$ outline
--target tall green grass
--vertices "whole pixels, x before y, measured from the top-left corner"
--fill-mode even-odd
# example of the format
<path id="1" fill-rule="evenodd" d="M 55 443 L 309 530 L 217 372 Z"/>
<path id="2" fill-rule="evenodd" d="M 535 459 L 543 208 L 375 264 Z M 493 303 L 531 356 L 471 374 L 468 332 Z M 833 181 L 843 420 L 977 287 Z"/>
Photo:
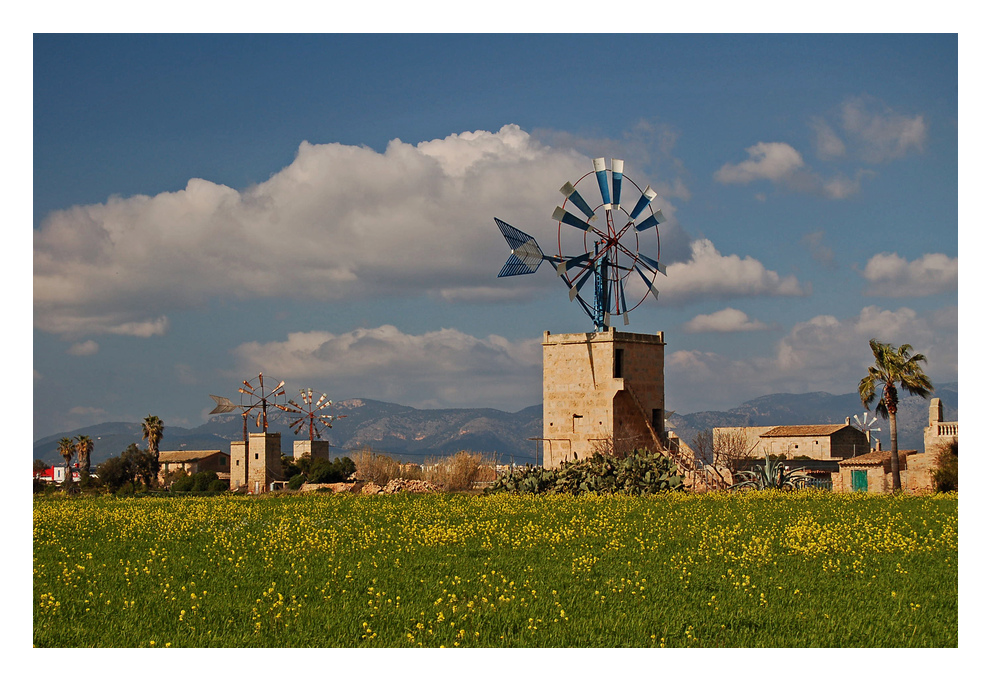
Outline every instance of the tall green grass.
<path id="1" fill-rule="evenodd" d="M 957 645 L 957 495 L 873 496 L 804 492 L 624 497 L 548 497 L 433 495 L 304 495 L 263 497 L 34 499 L 34 641 L 36 646 L 177 647 L 515 646 L 520 647 L 716 647 L 924 647 Z"/>

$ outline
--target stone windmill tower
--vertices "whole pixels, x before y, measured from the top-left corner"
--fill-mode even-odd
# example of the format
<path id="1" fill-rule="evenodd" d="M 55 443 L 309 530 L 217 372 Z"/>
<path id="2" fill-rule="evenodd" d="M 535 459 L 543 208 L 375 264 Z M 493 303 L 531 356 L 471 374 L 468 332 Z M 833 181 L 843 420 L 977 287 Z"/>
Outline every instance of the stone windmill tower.
<path id="1" fill-rule="evenodd" d="M 570 300 L 577 301 L 593 323 L 593 333 L 543 334 L 543 467 L 553 467 L 568 459 L 582 459 L 598 452 L 626 451 L 645 446 L 671 453 L 682 470 L 693 467 L 667 439 L 664 427 L 664 332 L 655 335 L 619 332 L 610 323 L 619 317 L 628 325 L 630 313 L 650 295 L 659 296 L 653 281 L 666 271 L 660 260 L 660 237 L 658 227 L 666 218 L 651 204 L 657 194 L 648 187 L 642 189 L 623 174 L 623 161 L 614 158 L 608 171 L 604 158 L 593 159 L 593 169 L 573 183 L 567 182 L 560 190 L 566 199 L 552 213 L 558 229 L 558 254 L 544 255 L 534 238 L 495 217 L 495 222 L 513 251 L 498 276 L 502 277 L 534 273 L 545 260 L 550 262 L 569 289 Z M 624 181 L 628 187 L 629 208 L 623 204 Z M 585 201 L 584 194 L 601 197 L 601 203 Z"/>

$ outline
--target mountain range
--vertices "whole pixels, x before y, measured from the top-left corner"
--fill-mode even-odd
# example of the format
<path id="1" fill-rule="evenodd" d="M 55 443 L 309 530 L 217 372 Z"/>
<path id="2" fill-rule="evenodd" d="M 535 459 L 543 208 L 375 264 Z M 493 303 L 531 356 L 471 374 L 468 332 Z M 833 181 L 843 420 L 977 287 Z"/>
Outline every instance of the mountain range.
<path id="1" fill-rule="evenodd" d="M 538 404 L 513 413 L 492 409 L 420 409 L 367 399 L 352 399 L 336 402 L 333 411 L 338 417 L 331 428 L 323 428 L 323 438 L 329 442 L 332 459 L 366 447 L 405 461 L 419 462 L 465 450 L 495 454 L 499 462 L 537 462 L 540 442 L 530 440 L 542 436 L 542 408 Z M 696 432 L 722 426 L 750 426 L 843 423 L 846 418 L 866 412 L 856 393 L 838 395 L 822 392 L 798 394 L 776 394 L 759 397 L 727 411 L 704 411 L 684 415 L 672 414 L 667 419 L 668 430 L 673 430 L 689 445 Z M 140 423 L 108 422 L 42 438 L 34 442 L 34 458 L 51 464 L 61 462 L 56 443 L 63 437 L 90 436 L 95 444 L 92 459 L 94 465 L 120 454 L 131 442 L 143 446 Z M 196 429 L 166 425 L 159 450 L 229 450 L 230 442 L 243 440 L 243 418 L 237 413 L 216 416 Z M 902 395 L 898 408 L 899 449 L 923 450 L 923 429 L 927 426 L 929 400 Z M 291 455 L 295 439 L 306 439 L 306 430 L 297 436 L 289 427 L 296 417 L 273 409 L 268 415 L 269 432 L 282 432 L 282 451 Z M 945 421 L 957 421 L 957 383 L 937 384 L 935 396 L 942 398 Z M 881 441 L 888 447 L 888 423 L 878 419 Z M 249 432 L 259 431 L 250 418 Z"/>

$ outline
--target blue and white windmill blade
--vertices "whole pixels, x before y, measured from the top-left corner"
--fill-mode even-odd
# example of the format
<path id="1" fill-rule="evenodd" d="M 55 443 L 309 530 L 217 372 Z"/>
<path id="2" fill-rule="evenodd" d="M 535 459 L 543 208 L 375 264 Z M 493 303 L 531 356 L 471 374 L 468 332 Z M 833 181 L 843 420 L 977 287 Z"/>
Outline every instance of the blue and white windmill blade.
<path id="1" fill-rule="evenodd" d="M 610 197 L 609 179 L 607 176 L 610 172 L 606 170 L 605 157 L 602 157 L 593 159 L 593 168 L 595 173 L 605 209 L 610 211 L 612 208 Z"/>
<path id="2" fill-rule="evenodd" d="M 581 264 L 590 260 L 592 256 L 591 252 L 568 259 L 564 259 L 556 265 L 556 270 L 559 275 L 564 275 L 568 269 Z"/>
<path id="3" fill-rule="evenodd" d="M 621 194 L 623 174 L 624 165 L 624 161 L 620 159 L 612 159 L 612 166 L 611 170 L 612 178 L 612 203 L 618 206 L 621 204 Z"/>
<path id="4" fill-rule="evenodd" d="M 573 302 L 579 294 L 579 290 L 588 280 L 594 272 L 594 268 L 590 267 L 588 270 L 575 285 L 570 288 L 569 293 L 569 299 Z"/>
<path id="5" fill-rule="evenodd" d="M 578 208 L 582 213 L 586 215 L 589 220 L 595 220 L 596 218 L 594 211 L 588 204 L 571 182 L 567 182 L 559 191 Z"/>
<path id="6" fill-rule="evenodd" d="M 643 192 L 632 212 L 630 214 L 630 219 L 634 221 L 653 200 L 657 195 L 648 185 Z"/>
<path id="7" fill-rule="evenodd" d="M 592 228 L 590 223 L 582 220 L 576 216 L 570 213 L 558 205 L 553 212 L 552 217 L 556 221 L 565 223 L 576 228 L 587 232 Z"/>
<path id="8" fill-rule="evenodd" d="M 666 276 L 666 266 L 656 260 L 638 252 L 637 257 L 646 264 L 656 271 Z"/>
<path id="9" fill-rule="evenodd" d="M 667 221 L 666 219 L 659 210 L 634 227 L 638 231 L 643 231 Z"/>
<path id="10" fill-rule="evenodd" d="M 654 285 L 653 283 L 643 272 L 638 265 L 634 265 L 634 268 L 639 275 L 647 286 L 650 292 L 654 296 L 655 300 L 659 298 L 659 293 L 658 289 Z"/>
<path id="11" fill-rule="evenodd" d="M 620 298 L 621 311 L 624 321 L 624 326 L 629 326 L 629 317 L 625 295 L 625 286 L 621 285 L 619 286 Z"/>

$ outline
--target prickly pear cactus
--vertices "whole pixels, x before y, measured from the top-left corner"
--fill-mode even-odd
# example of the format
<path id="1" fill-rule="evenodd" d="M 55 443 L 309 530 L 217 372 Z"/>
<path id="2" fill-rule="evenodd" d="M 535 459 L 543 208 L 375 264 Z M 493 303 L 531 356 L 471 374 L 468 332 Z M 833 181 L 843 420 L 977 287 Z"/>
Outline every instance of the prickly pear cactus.
<path id="1" fill-rule="evenodd" d="M 490 494 L 503 492 L 533 494 L 556 493 L 573 495 L 607 493 L 637 495 L 658 493 L 663 491 L 684 489 L 682 477 L 678 474 L 674 463 L 663 454 L 641 449 L 618 457 L 597 454 L 589 458 L 578 461 L 566 461 L 557 468 L 549 470 L 531 466 L 518 468 L 499 477 L 486 491 Z"/>

